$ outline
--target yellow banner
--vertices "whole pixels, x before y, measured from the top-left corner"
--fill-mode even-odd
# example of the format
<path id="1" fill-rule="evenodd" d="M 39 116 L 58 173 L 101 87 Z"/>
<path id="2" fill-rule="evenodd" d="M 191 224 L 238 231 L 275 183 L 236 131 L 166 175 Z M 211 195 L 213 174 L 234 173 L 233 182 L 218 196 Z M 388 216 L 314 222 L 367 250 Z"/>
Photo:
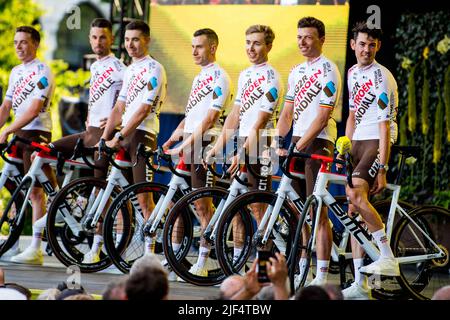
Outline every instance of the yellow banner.
<path id="1" fill-rule="evenodd" d="M 211 28 L 219 35 L 219 46 L 217 56 L 217 61 L 229 74 L 232 80 L 235 93 L 239 73 L 250 65 L 245 50 L 245 31 L 250 25 L 257 24 L 269 25 L 274 31 L 275 37 L 272 50 L 269 54 L 269 63 L 275 67 L 281 75 L 286 90 L 289 71 L 293 66 L 304 61 L 297 46 L 297 23 L 300 18 L 307 16 L 313 16 L 324 22 L 326 29 L 326 38 L 323 50 L 324 55 L 337 64 L 343 78 L 344 73 L 347 36 L 347 29 L 349 9 L 348 5 L 328 5 L 324 6 L 308 5 L 289 6 L 267 5 L 187 5 L 183 6 L 152 6 L 150 12 L 150 24 L 152 41 L 150 45 L 150 54 L 165 66 L 168 78 L 168 96 L 161 112 L 184 113 L 193 79 L 201 69 L 193 63 L 191 48 L 192 35 L 195 31 L 202 28 Z M 339 107 L 343 106 L 341 100 Z"/>

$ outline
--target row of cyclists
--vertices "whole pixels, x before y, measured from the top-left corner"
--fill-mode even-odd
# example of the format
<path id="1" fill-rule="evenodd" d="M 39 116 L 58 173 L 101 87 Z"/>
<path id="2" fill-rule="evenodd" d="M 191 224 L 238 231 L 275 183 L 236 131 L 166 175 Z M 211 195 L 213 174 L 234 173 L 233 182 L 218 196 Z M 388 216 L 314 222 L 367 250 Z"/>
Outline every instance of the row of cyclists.
<path id="1" fill-rule="evenodd" d="M 183 154 L 184 161 L 190 165 L 191 183 L 194 190 L 205 186 L 208 178 L 203 159 L 207 162 L 220 154 L 236 130 L 242 151 L 233 156 L 228 172 L 234 175 L 250 149 L 259 159 L 251 164 L 253 170 L 261 175 L 263 166 L 259 158 L 265 149 L 261 142 L 264 138 L 278 156 L 285 156 L 284 139 L 292 128 L 296 150 L 332 157 L 337 134 L 334 114 L 341 92 L 341 76 L 335 63 L 322 54 L 325 37 L 325 25 L 315 17 L 304 17 L 298 21 L 297 45 L 306 61 L 295 66 L 290 72 L 284 106 L 277 122 L 275 118 L 284 95 L 282 81 L 278 73 L 269 63 L 269 54 L 276 36 L 269 26 L 252 25 L 245 32 L 246 52 L 251 66 L 240 73 L 234 104 L 220 132 L 219 117 L 233 100 L 233 91 L 230 77 L 216 61 L 219 39 L 214 31 L 207 28 L 198 30 L 193 34 L 192 51 L 194 63 L 202 68 L 194 79 L 186 108 L 185 117 L 162 147 L 170 155 Z M 160 127 L 159 112 L 166 97 L 167 79 L 164 67 L 149 55 L 150 33 L 149 26 L 143 21 L 135 20 L 126 25 L 125 47 L 133 62 L 127 67 L 110 52 L 113 39 L 111 23 L 104 19 L 95 19 L 91 25 L 89 40 L 98 61 L 92 64 L 89 97 L 89 110 L 86 132 L 51 141 L 51 123 L 48 107 L 55 84 L 49 67 L 35 57 L 41 36 L 34 28 L 26 26 L 17 28 L 14 40 L 17 56 L 23 62 L 12 70 L 5 99 L 0 108 L 0 144 L 5 143 L 11 133 L 39 143 L 44 143 L 70 157 L 77 141 L 81 136 L 86 146 L 95 146 L 104 139 L 108 148 L 124 148 L 137 165 L 132 168 L 132 182 L 136 183 L 152 180 L 151 172 L 143 161 L 137 161 L 137 147 L 140 142 L 155 150 Z M 363 267 L 363 251 L 352 241 L 355 282 L 343 292 L 347 298 L 366 298 L 370 295 L 365 274 L 398 276 L 400 272 L 387 238 L 380 216 L 368 200 L 369 194 L 381 191 L 386 185 L 386 176 L 391 144 L 396 141 L 397 133 L 396 117 L 398 100 L 396 81 L 388 70 L 374 60 L 381 44 L 381 30 L 370 28 L 363 21 L 354 26 L 350 44 L 356 55 L 357 64 L 348 70 L 349 112 L 345 133 L 353 142 L 354 171 L 352 176 L 353 188 L 346 187 L 346 192 L 351 204 L 348 211 L 360 213 L 381 251 L 380 259 Z M 32 189 L 33 232 L 31 245 L 20 253 L 17 242 L 4 256 L 11 256 L 11 261 L 18 263 L 43 264 L 41 243 L 46 221 L 46 202 L 42 186 L 38 185 Z M 329 269 L 332 235 L 326 209 L 321 211 L 317 247 L 317 273 L 311 284 L 320 285 L 326 283 Z M 312 194 L 320 163 L 309 158 L 303 163 L 306 181 L 306 195 Z M 192 273 L 203 275 L 212 245 L 201 239 L 197 262 L 190 268 Z M 211 203 L 201 198 L 195 204 L 202 231 L 206 228 L 213 212 Z M 97 232 L 89 252 L 84 255 L 84 263 L 98 261 L 103 242 L 102 233 Z M 265 190 L 271 187 L 271 178 L 248 175 L 249 190 Z M 25 173 L 30 168 L 33 148 L 26 144 L 17 142 L 17 152 L 23 159 Z M 147 220 L 154 203 L 149 194 L 138 194 L 137 199 Z M 108 170 L 107 160 L 96 158 L 95 177 L 106 179 Z M 252 212 L 259 225 L 264 211 L 264 205 L 252 205 Z M 43 168 L 54 188 L 58 188 L 55 173 L 48 165 Z M 14 122 L 5 127 L 11 108 L 15 115 Z M 200 149 L 210 144 L 211 147 L 204 158 Z M 234 247 L 234 256 L 240 256 L 239 247 Z M 300 259 L 299 268 L 305 268 L 305 259 Z M 295 190 L 301 194 L 300 185 L 295 183 Z M 180 244 L 172 243 L 175 252 Z"/>

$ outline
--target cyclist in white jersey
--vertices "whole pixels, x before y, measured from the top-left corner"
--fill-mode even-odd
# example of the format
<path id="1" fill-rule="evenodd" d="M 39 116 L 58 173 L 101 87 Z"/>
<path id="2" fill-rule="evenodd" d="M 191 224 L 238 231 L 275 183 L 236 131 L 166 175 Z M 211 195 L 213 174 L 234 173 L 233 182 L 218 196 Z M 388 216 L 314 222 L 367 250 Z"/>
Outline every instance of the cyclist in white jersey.
<path id="1" fill-rule="evenodd" d="M 0 128 L 4 127 L 0 136 L 0 143 L 5 143 L 9 135 L 13 134 L 39 143 L 43 142 L 48 143 L 51 139 L 51 132 L 52 126 L 49 109 L 54 87 L 54 79 L 49 67 L 36 58 L 36 54 L 40 41 L 40 36 L 38 31 L 32 27 L 26 26 L 17 27 L 14 39 L 14 44 L 17 56 L 22 62 L 11 71 L 6 97 L 0 107 Z M 45 196 L 41 185 L 37 184 L 32 190 L 30 196 L 33 212 L 33 223 L 44 215 L 45 209 Z M 23 168 L 25 173 L 29 170 L 31 163 L 31 156 L 33 149 L 29 146 L 22 143 L 17 143 L 17 150 L 23 159 Z M 12 108 L 15 116 L 13 121 L 8 127 L 4 126 Z M 10 256 L 18 253 L 18 241 L 6 255 Z"/>
<path id="2" fill-rule="evenodd" d="M 122 85 L 122 81 L 125 68 L 122 62 L 111 53 L 111 46 L 113 42 L 112 27 L 111 23 L 105 19 L 99 18 L 92 21 L 89 37 L 92 50 L 97 56 L 97 60 L 91 65 L 90 70 L 91 74 L 89 96 L 89 108 L 86 131 L 70 135 L 50 143 L 49 146 L 60 152 L 67 158 L 71 157 L 75 146 L 79 138 L 82 138 L 85 146 L 90 147 L 94 146 L 99 140 L 102 135 L 107 120 L 117 98 Z M 31 245 L 21 254 L 12 258 L 14 262 L 41 264 L 43 260 L 40 245 L 44 228 L 46 224 L 46 215 L 33 224 L 33 239 Z M 103 243 L 103 238 L 99 231 L 94 237 L 93 244 L 90 251 L 84 257 L 83 263 L 93 263 L 99 261 L 99 253 L 98 248 L 100 243 Z M 108 164 L 104 157 L 101 161 L 96 160 L 95 164 L 104 169 L 100 170 L 94 170 L 95 177 L 106 179 Z M 50 181 L 56 181 L 56 177 L 54 171 L 47 164 L 44 169 Z M 97 159 L 97 155 L 93 158 Z"/>
<path id="3" fill-rule="evenodd" d="M 310 154 L 314 153 L 329 156 L 333 156 L 334 144 L 337 136 L 336 123 L 333 116 L 333 112 L 339 99 L 341 88 L 341 77 L 336 65 L 322 54 L 322 49 L 325 39 L 325 27 L 323 22 L 313 17 L 304 17 L 298 21 L 298 29 L 297 40 L 300 53 L 305 57 L 306 61 L 294 67 L 289 74 L 288 89 L 283 110 L 277 125 L 278 133 L 282 142 L 293 124 L 293 136 L 292 140 L 296 145 L 296 149 Z M 327 209 L 323 208 L 321 215 L 318 232 L 317 251 L 317 268 L 316 277 L 309 285 L 321 285 L 326 284 L 331 253 L 332 235 Z M 305 171 L 306 181 L 306 196 L 312 195 L 315 182 L 320 166 L 319 162 L 310 159 L 297 164 L 303 167 L 298 171 Z M 299 265 L 301 271 L 306 269 L 306 259 L 301 257 Z M 283 156 L 288 152 L 280 146 L 276 151 L 278 155 Z M 299 182 L 294 182 L 294 187 L 301 193 Z M 275 148 L 280 141 L 274 141 L 271 146 Z"/>
<path id="4" fill-rule="evenodd" d="M 212 177 L 202 165 L 202 147 L 206 147 L 210 143 L 212 138 L 218 134 L 220 126 L 219 121 L 220 116 L 231 101 L 232 96 L 230 88 L 231 82 L 229 77 L 225 70 L 216 63 L 216 54 L 219 41 L 217 34 L 212 30 L 207 28 L 198 30 L 193 34 L 192 51 L 194 63 L 202 67 L 201 71 L 194 79 L 185 112 L 185 117 L 181 122 L 168 140 L 162 147 L 166 150 L 180 139 L 182 133 L 183 143 L 174 149 L 168 150 L 168 154 L 177 155 L 183 152 L 185 162 L 190 166 L 192 188 L 196 189 L 201 187 L 210 186 L 214 182 Z M 210 246 L 202 237 L 200 242 L 199 255 L 197 262 L 191 267 L 190 272 L 200 276 L 208 276 L 208 270 L 205 266 L 210 252 Z M 213 212 L 212 199 L 200 199 L 195 202 L 196 211 L 199 215 L 202 233 L 208 224 Z M 175 239 L 172 244 L 175 252 L 179 249 L 180 243 L 176 243 Z"/>
<path id="5" fill-rule="evenodd" d="M 354 210 L 360 213 L 380 250 L 380 259 L 367 266 L 363 266 L 363 250 L 352 237 L 352 247 L 355 270 L 355 282 L 343 292 L 345 299 L 370 299 L 370 292 L 367 283 L 367 278 L 361 274 L 371 274 L 391 276 L 400 276 L 399 266 L 390 247 L 385 231 L 384 225 L 378 213 L 369 202 L 368 197 L 369 193 L 379 193 L 386 185 L 386 173 L 388 169 L 387 165 L 390 153 L 390 145 L 396 141 L 397 135 L 397 125 L 395 121 L 397 112 L 398 99 L 397 86 L 395 79 L 389 71 L 375 61 L 375 56 L 380 48 L 381 29 L 369 29 L 363 21 L 353 27 L 353 39 L 351 39 L 351 46 L 355 53 L 357 64 L 348 71 L 349 103 L 350 111 L 346 126 L 346 134 L 352 141 L 352 150 L 354 165 L 354 169 L 352 177 L 353 188 L 346 187 L 346 192 L 352 205 L 350 211 Z"/>
<path id="6" fill-rule="evenodd" d="M 234 105 L 224 124 L 222 132 L 214 146 L 207 154 L 206 162 L 221 151 L 239 126 L 238 136 L 243 144 L 242 149 L 250 155 L 251 165 L 255 171 L 263 174 L 268 172 L 267 166 L 259 161 L 255 162 L 251 160 L 263 153 L 264 148 L 270 144 L 270 136 L 275 123 L 274 115 L 277 113 L 283 92 L 282 84 L 279 74 L 268 62 L 268 56 L 275 36 L 270 26 L 258 25 L 252 25 L 246 31 L 246 53 L 252 65 L 240 73 L 238 84 L 238 89 Z M 257 179 L 249 173 L 248 178 L 251 190 L 271 190 L 271 178 L 269 174 L 266 179 Z M 255 203 L 251 208 L 258 225 L 264 213 L 264 206 Z M 232 158 L 231 167 L 227 170 L 233 174 L 242 160 L 240 152 Z M 234 256 L 239 257 L 241 248 L 234 246 Z"/>
<path id="7" fill-rule="evenodd" d="M 116 103 L 107 122 L 102 138 L 107 141 L 119 124 L 122 128 L 116 133 L 112 139 L 106 142 L 107 146 L 111 148 L 123 147 L 129 153 L 132 163 L 136 162 L 136 152 L 138 144 L 142 143 L 154 150 L 157 144 L 157 135 L 159 131 L 159 113 L 166 95 L 167 80 L 164 67 L 148 55 L 148 46 L 150 42 L 150 28 L 146 23 L 140 20 L 134 20 L 127 24 L 125 34 L 125 47 L 132 60 L 124 74 L 123 85 Z M 133 182 L 137 183 L 151 180 L 150 171 L 146 168 L 145 161 L 139 161 L 133 169 Z M 137 197 L 146 219 L 148 218 L 154 204 L 150 196 L 144 192 Z"/>

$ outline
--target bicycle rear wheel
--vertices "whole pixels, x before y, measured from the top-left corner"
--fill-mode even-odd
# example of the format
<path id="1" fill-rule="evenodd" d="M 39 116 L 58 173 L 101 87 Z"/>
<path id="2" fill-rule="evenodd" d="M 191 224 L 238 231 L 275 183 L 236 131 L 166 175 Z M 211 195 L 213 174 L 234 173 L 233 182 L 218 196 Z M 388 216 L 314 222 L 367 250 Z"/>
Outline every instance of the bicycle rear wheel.
<path id="1" fill-rule="evenodd" d="M 210 244 L 209 256 L 206 260 L 203 268 L 207 270 L 207 274 L 197 274 L 190 269 L 197 261 L 201 244 L 206 248 L 208 241 L 203 238 L 198 212 L 199 206 L 207 203 L 211 214 L 218 208 L 222 207 L 228 195 L 228 190 L 218 187 L 205 187 L 194 191 L 182 197 L 170 211 L 168 215 L 164 226 L 163 243 L 164 253 L 171 268 L 178 276 L 187 282 L 201 286 L 208 286 L 217 284 L 222 282 L 226 276 L 223 272 L 217 259 L 215 246 Z M 173 245 L 175 242 L 180 248 L 175 252 Z"/>
<path id="2" fill-rule="evenodd" d="M 124 273 L 128 273 L 136 260 L 145 254 L 145 239 L 143 229 L 146 221 L 142 209 L 139 204 L 138 197 L 142 196 L 152 200 L 156 206 L 162 202 L 168 191 L 168 187 L 164 185 L 152 182 L 143 182 L 131 186 L 124 190 L 112 203 L 104 219 L 103 234 L 105 244 L 105 248 L 112 261 L 117 268 Z M 166 214 L 180 196 L 177 192 L 166 209 Z M 165 220 L 164 216 L 158 229 L 162 233 L 162 227 Z M 152 204 L 149 209 L 153 209 Z"/>
<path id="3" fill-rule="evenodd" d="M 48 241 L 57 259 L 66 266 L 75 265 L 79 267 L 81 272 L 88 273 L 96 272 L 104 269 L 111 265 L 111 260 L 103 250 L 100 253 L 100 261 L 92 263 L 83 263 L 84 255 L 90 251 L 93 242 L 93 238 L 96 233 L 96 228 L 84 229 L 79 234 L 75 235 L 69 222 L 72 220 L 81 226 L 93 204 L 94 200 L 98 197 L 98 193 L 105 190 L 107 183 L 105 180 L 92 177 L 87 178 L 80 178 L 72 181 L 60 190 L 53 200 L 49 209 L 47 217 L 47 233 Z M 120 193 L 120 189 L 116 187 L 109 198 L 114 199 Z M 101 224 L 102 217 L 99 222 Z"/>
<path id="4" fill-rule="evenodd" d="M 248 269 L 253 262 L 256 256 L 256 250 L 262 248 L 260 235 L 254 240 L 254 234 L 257 229 L 257 225 L 253 215 L 251 207 L 255 204 L 260 204 L 266 208 L 271 208 L 276 203 L 277 195 L 273 192 L 251 191 L 240 196 L 235 199 L 224 212 L 218 222 L 217 232 L 215 244 L 218 259 L 224 273 L 228 275 L 239 273 Z M 286 256 L 288 262 L 291 250 L 291 246 L 297 223 L 298 215 L 298 211 L 290 201 L 284 201 L 281 208 L 268 242 L 265 246 L 264 250 L 278 251 Z M 235 248 L 240 250 L 239 255 L 236 252 Z"/>
<path id="5" fill-rule="evenodd" d="M 450 212 L 443 208 L 435 206 L 423 206 L 410 211 L 409 214 L 416 224 L 405 217 L 398 223 L 393 239 L 394 255 L 398 258 L 413 258 L 414 256 L 425 255 L 424 259 L 410 263 L 401 263 L 400 266 L 401 275 L 399 279 L 402 286 L 408 290 L 412 298 L 417 299 L 430 299 L 435 291 L 441 287 L 448 285 L 449 273 L 450 229 Z M 431 259 L 425 256 L 438 253 L 441 249 L 443 257 Z M 421 232 L 421 228 L 425 233 Z"/>
<path id="6" fill-rule="evenodd" d="M 7 179 L 1 193 L 0 207 L 2 211 L 2 215 L 0 219 L 0 225 L 1 229 L 0 234 L 0 256 L 11 248 L 19 238 L 23 230 L 26 217 L 31 215 L 31 206 L 27 201 L 26 206 L 23 216 L 20 219 L 19 214 L 24 202 L 25 193 L 27 192 L 31 184 L 31 178 L 26 178 L 17 186 L 14 182 L 9 179 Z"/>

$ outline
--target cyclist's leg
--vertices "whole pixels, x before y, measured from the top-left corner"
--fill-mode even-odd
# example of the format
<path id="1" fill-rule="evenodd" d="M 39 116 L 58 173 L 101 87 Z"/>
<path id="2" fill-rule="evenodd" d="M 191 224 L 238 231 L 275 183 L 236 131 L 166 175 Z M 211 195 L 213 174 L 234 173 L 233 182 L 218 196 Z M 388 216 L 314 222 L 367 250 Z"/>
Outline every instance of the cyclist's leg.
<path id="1" fill-rule="evenodd" d="M 192 267 L 190 271 L 198 275 L 202 275 L 207 274 L 205 266 L 207 260 L 212 246 L 206 241 L 202 235 L 208 224 L 213 214 L 213 209 L 212 198 L 201 198 L 193 203 L 200 220 L 200 234 L 201 234 L 198 258 L 196 263 Z M 201 143 L 194 142 L 190 147 L 183 151 L 185 154 L 185 161 L 190 167 L 192 191 L 206 186 L 207 180 L 207 170 L 203 167 L 201 154 L 202 148 L 207 146 L 209 143 L 209 139 L 205 137 L 205 141 L 202 140 Z M 182 228 L 182 226 L 177 225 L 177 228 Z"/>
<path id="2" fill-rule="evenodd" d="M 136 153 L 138 144 L 142 143 L 154 150 L 156 149 L 157 142 L 155 135 L 149 132 L 137 129 L 132 134 L 125 138 L 122 145 L 127 150 L 130 155 L 132 163 L 136 163 Z M 140 160 L 135 167 L 132 168 L 133 178 L 133 182 L 134 184 L 142 182 L 152 181 L 153 177 L 152 171 L 147 167 L 145 161 Z M 155 206 L 152 195 L 151 193 L 141 193 L 137 195 L 137 199 L 145 220 L 149 218 L 152 211 Z M 146 252 L 151 252 L 156 240 L 146 236 Z"/>
<path id="3" fill-rule="evenodd" d="M 324 284 L 327 280 L 331 254 L 332 240 L 332 232 L 329 219 L 328 218 L 328 210 L 324 205 L 321 210 L 318 229 L 316 249 L 317 265 L 316 277 L 311 284 L 317 283 L 318 284 Z M 308 158 L 305 163 L 306 192 L 307 196 L 311 195 L 314 190 L 314 186 L 321 163 Z M 324 139 L 316 138 L 304 151 L 305 153 L 312 154 L 318 154 L 328 156 L 332 156 L 334 148 L 332 143 L 329 141 Z M 315 212 L 310 212 L 312 218 L 315 214 Z"/>
<path id="4" fill-rule="evenodd" d="M 42 251 L 40 250 L 45 223 L 38 223 L 45 214 L 46 202 L 46 198 L 42 187 L 38 181 L 32 188 L 30 199 L 32 203 L 32 210 L 33 214 L 32 221 L 33 225 L 32 230 L 32 241 L 29 247 L 20 254 L 11 259 L 16 262 L 30 262 L 38 264 L 42 264 Z M 37 130 L 19 130 L 16 134 L 21 137 L 39 143 L 48 143 L 51 139 L 51 133 Z M 17 145 L 18 152 L 22 153 L 24 168 L 24 172 L 28 172 L 31 166 L 31 156 L 34 151 L 31 146 L 18 142 Z"/>
<path id="5" fill-rule="evenodd" d="M 361 268 L 360 272 L 367 273 L 374 271 L 378 274 L 395 275 L 399 275 L 399 269 L 398 264 L 395 260 L 389 241 L 386 236 L 385 227 L 378 213 L 370 203 L 368 197 L 370 188 L 376 178 L 378 171 L 378 140 L 367 140 L 363 142 L 359 141 L 355 142 L 353 149 L 355 153 L 359 153 L 358 149 L 362 149 L 362 154 L 359 158 L 361 159 L 354 168 L 352 180 L 354 187 L 346 186 L 346 191 L 351 203 L 355 206 L 356 210 L 360 213 L 377 244 L 380 250 L 380 259 L 373 265 Z M 371 270 L 376 267 L 379 270 Z"/>

